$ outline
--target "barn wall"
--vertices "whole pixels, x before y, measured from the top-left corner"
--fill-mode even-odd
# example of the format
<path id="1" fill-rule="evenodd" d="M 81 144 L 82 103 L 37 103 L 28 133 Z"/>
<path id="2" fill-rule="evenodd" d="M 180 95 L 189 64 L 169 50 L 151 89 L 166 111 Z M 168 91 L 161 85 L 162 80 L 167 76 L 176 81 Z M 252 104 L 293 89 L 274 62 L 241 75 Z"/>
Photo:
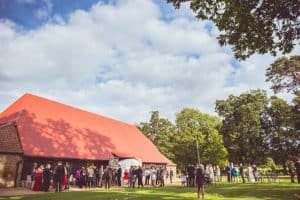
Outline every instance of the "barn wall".
<path id="1" fill-rule="evenodd" d="M 0 181 L 0 187 L 11 187 L 18 186 L 18 184 L 21 178 L 21 174 L 23 163 L 22 150 L 17 131 L 17 129 L 14 123 L 9 124 L 1 125 L 0 126 Z"/>

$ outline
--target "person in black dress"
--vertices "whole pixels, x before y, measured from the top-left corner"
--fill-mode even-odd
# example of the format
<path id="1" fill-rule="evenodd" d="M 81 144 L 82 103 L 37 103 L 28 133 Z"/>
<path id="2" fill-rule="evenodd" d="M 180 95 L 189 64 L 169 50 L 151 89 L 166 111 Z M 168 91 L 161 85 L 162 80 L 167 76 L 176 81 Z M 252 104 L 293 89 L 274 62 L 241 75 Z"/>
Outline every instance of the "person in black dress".
<path id="1" fill-rule="evenodd" d="M 198 189 L 198 199 L 200 199 L 200 191 L 202 195 L 202 199 L 204 199 L 204 195 L 205 189 L 204 191 L 205 178 L 205 174 L 204 167 L 201 163 L 197 168 L 196 173 L 196 182 Z"/>
<path id="2" fill-rule="evenodd" d="M 51 165 L 49 164 L 48 163 L 43 171 L 43 175 L 42 173 L 43 178 L 42 189 L 43 191 L 48 192 L 49 190 L 51 179 L 51 170 L 50 172 Z"/>

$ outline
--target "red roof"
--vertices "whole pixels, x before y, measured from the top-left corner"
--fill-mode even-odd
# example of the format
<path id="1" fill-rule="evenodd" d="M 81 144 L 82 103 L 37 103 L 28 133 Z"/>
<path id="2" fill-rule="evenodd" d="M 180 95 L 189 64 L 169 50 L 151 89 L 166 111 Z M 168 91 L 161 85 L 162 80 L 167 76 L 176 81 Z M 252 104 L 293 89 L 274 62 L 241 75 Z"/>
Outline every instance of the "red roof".
<path id="1" fill-rule="evenodd" d="M 90 160 L 108 160 L 113 154 L 122 157 L 132 157 L 140 159 L 144 162 L 157 163 L 167 163 L 168 161 L 158 150 L 155 145 L 142 134 L 135 126 L 82 110 L 50 100 L 30 94 L 25 94 L 19 99 L 0 114 L 0 123 L 16 122 L 24 155 L 31 156 L 36 156 L 58 158 L 87 159 Z"/>

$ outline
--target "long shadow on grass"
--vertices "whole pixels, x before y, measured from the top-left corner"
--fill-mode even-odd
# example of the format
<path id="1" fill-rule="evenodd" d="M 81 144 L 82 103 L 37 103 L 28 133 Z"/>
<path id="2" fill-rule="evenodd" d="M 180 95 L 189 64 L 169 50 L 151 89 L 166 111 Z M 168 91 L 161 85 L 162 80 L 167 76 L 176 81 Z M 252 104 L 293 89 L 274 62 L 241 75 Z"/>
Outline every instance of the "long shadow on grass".
<path id="1" fill-rule="evenodd" d="M 115 188 L 108 190 L 103 189 L 99 190 L 83 191 L 70 192 L 56 193 L 47 193 L 44 195 L 33 195 L 27 196 L 11 197 L 11 199 L 32 200 L 36 200 L 40 199 L 47 200 L 77 200 L 75 199 L 82 200 L 142 200 L 185 200 L 196 199 L 195 188 L 189 189 L 177 187 L 167 187 L 163 188 L 137 188 L 133 189 L 129 188 L 118 188 L 120 189 Z"/>
<path id="2" fill-rule="evenodd" d="M 206 191 L 210 194 L 212 195 L 216 195 L 221 196 L 228 198 L 246 198 L 248 197 L 266 199 L 270 200 L 289 199 L 293 199 L 294 194 L 298 191 L 299 191 L 299 186 L 295 185 L 277 184 L 220 184 L 222 185 L 209 186 Z"/>

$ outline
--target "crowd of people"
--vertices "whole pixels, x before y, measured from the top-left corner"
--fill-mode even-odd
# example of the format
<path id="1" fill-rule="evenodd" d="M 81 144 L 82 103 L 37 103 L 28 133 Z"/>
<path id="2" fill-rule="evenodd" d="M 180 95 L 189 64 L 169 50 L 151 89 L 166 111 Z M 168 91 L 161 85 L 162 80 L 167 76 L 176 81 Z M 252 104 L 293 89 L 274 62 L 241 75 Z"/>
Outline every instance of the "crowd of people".
<path id="1" fill-rule="evenodd" d="M 52 184 L 56 191 L 60 192 L 69 188 L 69 184 L 68 177 L 70 177 L 70 168 L 68 164 L 64 165 L 60 162 L 59 161 L 55 167 L 48 163 L 47 165 L 42 164 L 38 166 L 37 163 L 33 163 L 33 168 L 30 174 L 27 175 L 26 184 L 27 187 L 32 188 L 33 191 L 45 191 L 45 192 L 49 191 L 51 184 Z"/>
<path id="2" fill-rule="evenodd" d="M 181 182 L 181 186 L 183 187 L 187 186 L 188 187 L 194 187 L 196 182 L 196 178 L 197 166 L 190 164 L 189 164 L 184 171 L 181 171 L 181 173 L 179 176 Z M 205 177 L 207 183 L 211 183 L 213 181 L 217 182 L 215 181 L 221 182 L 221 170 L 219 166 L 218 165 L 214 166 L 210 164 L 208 164 L 204 167 L 203 165 L 203 170 Z"/>
<path id="3" fill-rule="evenodd" d="M 81 188 L 89 188 L 102 187 L 109 188 L 113 186 L 121 187 L 120 186 L 137 187 L 151 186 L 154 187 L 158 186 L 163 187 L 165 186 L 165 182 L 173 183 L 174 173 L 172 169 L 168 170 L 164 167 L 152 167 L 143 169 L 142 166 L 132 166 L 128 169 L 123 170 L 120 165 L 117 167 L 112 167 L 108 165 L 105 168 L 101 165 L 98 169 L 93 163 L 86 166 L 82 166 L 73 171 L 68 163 L 63 164 L 62 162 L 58 162 L 56 165 L 46 164 L 47 165 L 42 164 L 38 166 L 37 163 L 34 163 L 31 173 L 27 175 L 26 185 L 34 191 L 49 191 L 51 186 L 58 192 L 69 189 L 70 185 L 75 185 Z"/>
<path id="4" fill-rule="evenodd" d="M 128 174 L 128 181 L 127 183 L 129 187 L 135 187 L 135 183 L 137 182 L 138 187 L 149 186 L 155 187 L 158 186 L 163 187 L 165 186 L 165 182 L 169 180 L 170 183 L 173 183 L 173 179 L 174 173 L 172 169 L 170 170 L 165 169 L 167 168 L 160 167 L 154 168 L 156 167 L 147 168 L 143 169 L 141 166 L 137 167 L 136 166 L 132 166 L 129 171 Z M 125 174 L 127 173 L 125 169 Z M 144 180 L 144 185 L 143 182 L 143 178 Z"/>
<path id="5" fill-rule="evenodd" d="M 230 183 L 235 182 L 239 182 L 246 183 L 246 179 L 248 179 L 248 182 L 252 183 L 257 182 L 261 179 L 261 176 L 257 169 L 256 165 L 255 164 L 247 166 L 247 170 L 242 163 L 236 164 L 231 163 L 229 164 L 228 164 L 225 170 L 226 172 L 227 178 L 227 182 Z"/>
<path id="6" fill-rule="evenodd" d="M 72 171 L 70 165 L 67 163 L 58 162 L 54 167 L 49 164 L 36 165 L 38 164 L 34 162 L 32 172 L 27 177 L 28 182 L 25 184 L 35 191 L 49 191 L 51 186 L 58 192 L 69 189 L 71 185 L 76 185 L 80 188 L 89 188 L 102 187 L 109 188 L 113 186 L 120 187 L 120 186 L 135 187 L 164 187 L 166 182 L 173 183 L 175 176 L 175 172 L 171 169 L 167 170 L 167 167 L 153 167 L 131 166 L 130 168 L 123 170 L 120 165 L 116 167 L 112 167 L 109 165 L 104 168 L 103 166 L 97 167 L 92 164 L 78 168 L 74 171 Z M 190 164 L 180 174 L 179 178 L 183 187 L 198 187 L 198 197 L 199 199 L 201 194 L 204 199 L 204 185 L 222 181 L 221 170 L 218 165 L 214 166 L 210 164 L 205 165 L 199 164 L 195 166 Z M 244 183 L 248 182 L 253 183 L 257 182 L 261 180 L 261 175 L 258 171 L 256 165 L 249 165 L 246 167 L 241 163 L 237 164 L 229 163 L 224 170 L 225 171 L 228 183 L 239 182 Z M 300 161 L 296 160 L 295 162 L 289 161 L 287 167 L 291 178 L 291 182 L 294 183 L 295 175 L 299 184 L 300 182 Z"/>

